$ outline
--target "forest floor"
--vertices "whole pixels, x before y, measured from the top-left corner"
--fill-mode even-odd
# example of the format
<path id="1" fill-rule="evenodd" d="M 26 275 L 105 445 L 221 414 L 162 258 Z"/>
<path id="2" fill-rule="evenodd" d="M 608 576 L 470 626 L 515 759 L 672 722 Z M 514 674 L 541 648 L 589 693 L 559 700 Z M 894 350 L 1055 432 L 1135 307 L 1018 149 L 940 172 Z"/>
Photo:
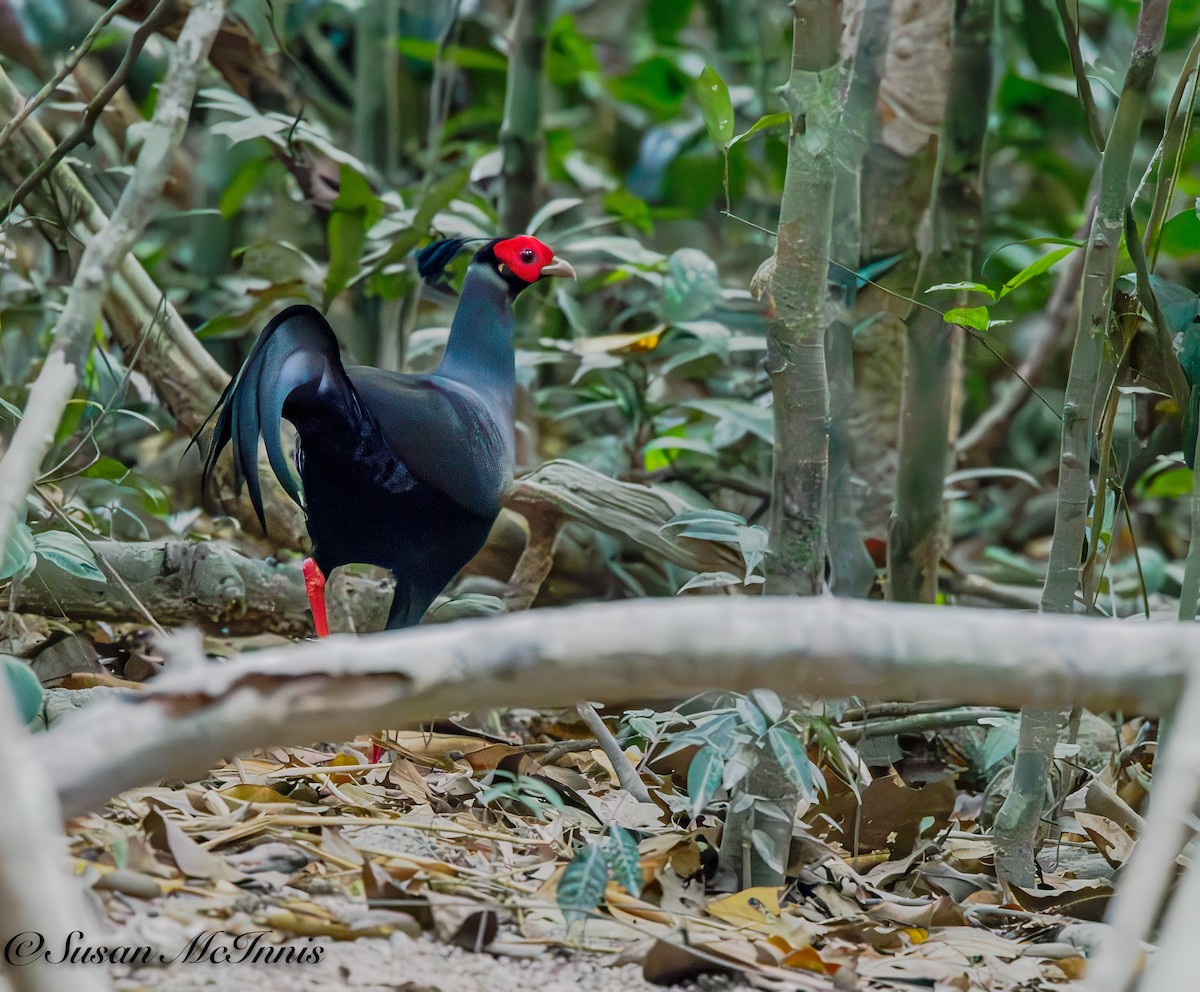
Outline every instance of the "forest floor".
<path id="1" fill-rule="evenodd" d="M 606 757 L 571 716 L 523 714 L 507 725 L 508 742 L 467 722 L 462 732 L 401 732 L 388 735 L 386 759 L 368 765 L 369 737 L 334 748 L 280 748 L 224 764 L 200 782 L 164 784 L 128 792 L 69 826 L 76 866 L 107 921 L 106 946 L 153 949 L 170 963 L 109 965 L 116 989 L 182 991 L 221 988 L 390 990 L 436 992 L 537 988 L 545 992 L 637 992 L 669 984 L 687 990 L 784 989 L 1072 989 L 1085 970 L 1088 951 L 1102 938 L 1111 874 L 1133 843 L 1119 824 L 1088 810 L 1083 789 L 1060 821 L 1062 837 L 1044 847 L 1039 887 L 1002 894 L 994 874 L 992 845 L 978 823 L 989 797 L 960 788 L 949 735 L 925 734 L 923 745 L 861 787 L 862 802 L 830 773 L 830 793 L 811 806 L 793 846 L 788 887 L 714 892 L 712 846 L 720 835 L 716 820 L 681 816 L 673 784 L 679 772 L 664 767 L 651 804 L 637 802 L 616 786 Z M 602 844 L 607 824 L 619 824 L 637 837 L 642 888 L 636 895 L 610 880 L 592 910 L 567 923 L 556 895 L 563 871 L 583 842 Z"/>

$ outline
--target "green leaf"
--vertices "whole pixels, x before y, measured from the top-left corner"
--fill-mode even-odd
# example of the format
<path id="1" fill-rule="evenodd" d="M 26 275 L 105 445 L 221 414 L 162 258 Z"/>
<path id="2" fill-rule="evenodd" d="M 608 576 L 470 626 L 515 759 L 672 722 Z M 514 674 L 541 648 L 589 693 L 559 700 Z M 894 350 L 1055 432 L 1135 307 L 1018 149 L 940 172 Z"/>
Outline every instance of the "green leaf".
<path id="1" fill-rule="evenodd" d="M 28 663 L 12 655 L 0 655 L 0 663 L 3 667 L 5 678 L 24 723 L 29 724 L 35 719 L 40 711 L 44 694 L 42 686 Z"/>
<path id="2" fill-rule="evenodd" d="M 37 554 L 69 574 L 77 577 L 100 582 L 107 582 L 106 577 L 97 565 L 95 555 L 88 543 L 75 534 L 63 531 L 50 531 L 34 536 L 34 548 Z"/>
<path id="3" fill-rule="evenodd" d="M 1136 487 L 1135 492 L 1140 497 L 1165 498 L 1177 498 L 1190 495 L 1193 489 L 1193 471 L 1181 465 L 1158 472 L 1142 485 Z"/>
<path id="4" fill-rule="evenodd" d="M 767 733 L 767 739 L 771 750 L 788 780 L 796 787 L 802 790 L 809 798 L 826 792 L 826 784 L 822 774 L 809 758 L 805 747 L 797 734 L 792 730 L 781 725 L 775 725 Z"/>
<path id="5" fill-rule="evenodd" d="M 21 521 L 12 530 L 0 564 L 0 581 L 17 576 L 25 579 L 32 571 L 35 563 L 33 534 L 27 524 Z"/>
<path id="6" fill-rule="evenodd" d="M 1002 286 L 996 298 L 1000 299 L 1007 295 L 1020 286 L 1047 271 L 1059 261 L 1076 251 L 1078 246 L 1069 245 L 1048 253 L 1027 266 L 1015 275 Z"/>
<path id="7" fill-rule="evenodd" d="M 781 853 L 777 848 L 771 835 L 765 831 L 755 828 L 751 833 L 751 843 L 754 850 L 768 867 L 777 872 L 781 873 L 786 869 Z"/>
<path id="8" fill-rule="evenodd" d="M 19 408 L 0 397 L 0 408 L 12 416 L 15 420 L 19 422 L 23 416 L 22 412 Z"/>
<path id="9" fill-rule="evenodd" d="M 606 858 L 614 880 L 630 894 L 636 897 L 641 893 L 644 881 L 637 844 L 630 832 L 616 824 L 611 824 L 609 831 L 609 838 L 606 850 Z"/>
<path id="10" fill-rule="evenodd" d="M 1192 258 L 1200 253 L 1200 214 L 1194 207 L 1177 214 L 1165 223 L 1161 229 L 1159 247 L 1161 252 L 1175 258 Z"/>
<path id="11" fill-rule="evenodd" d="M 959 292 L 964 291 L 981 293 L 985 295 L 991 300 L 995 300 L 995 293 L 990 287 L 982 283 L 970 281 L 961 281 L 963 282 L 942 283 L 930 287 L 926 292 L 945 291 Z"/>
<path id="12" fill-rule="evenodd" d="M 747 697 L 739 697 L 735 705 L 742 722 L 752 731 L 755 736 L 760 736 L 766 733 L 768 728 L 768 722 L 763 712 Z"/>
<path id="13" fill-rule="evenodd" d="M 429 63 L 441 61 L 463 68 L 497 72 L 507 72 L 507 60 L 497 52 L 457 45 L 440 46 L 436 41 L 405 37 L 396 41 L 396 48 L 408 58 Z"/>
<path id="14" fill-rule="evenodd" d="M 770 724 L 776 723 L 782 718 L 784 711 L 784 705 L 781 699 L 773 690 L 760 688 L 752 690 L 748 693 L 748 697 L 762 712 Z"/>
<path id="15" fill-rule="evenodd" d="M 732 138 L 730 144 L 734 145 L 762 131 L 790 123 L 790 114 L 786 111 L 766 115 L 760 118 L 747 130 Z"/>
<path id="16" fill-rule="evenodd" d="M 597 844 L 588 844 L 579 851 L 564 871 L 557 886 L 556 898 L 569 930 L 575 920 L 583 919 L 595 910 L 603 898 L 609 875 L 604 850 Z"/>
<path id="17" fill-rule="evenodd" d="M 943 321 L 948 324 L 956 324 L 982 332 L 986 332 L 989 326 L 989 312 L 988 307 L 973 307 L 951 308 L 943 314 Z"/>
<path id="18" fill-rule="evenodd" d="M 712 745 L 706 745 L 696 752 L 689 767 L 687 781 L 687 788 L 692 815 L 699 815 L 713 798 L 721 785 L 724 773 L 724 758 Z"/>
<path id="19" fill-rule="evenodd" d="M 733 138 L 734 113 L 727 86 L 717 71 L 710 66 L 706 66 L 698 78 L 696 85 L 696 94 L 710 139 L 723 150 L 727 150 Z"/>
<path id="20" fill-rule="evenodd" d="M 1015 718 L 1005 719 L 989 728 L 981 748 L 979 759 L 980 770 L 986 772 L 1002 760 L 1012 754 L 1017 745 L 1019 730 L 1019 721 Z"/>
<path id="21" fill-rule="evenodd" d="M 350 166 L 342 165 L 339 193 L 333 203 L 328 225 L 328 237 L 330 257 L 324 289 L 324 308 L 358 275 L 368 228 L 377 220 L 382 210 L 382 204 L 372 191 L 366 178 Z"/>

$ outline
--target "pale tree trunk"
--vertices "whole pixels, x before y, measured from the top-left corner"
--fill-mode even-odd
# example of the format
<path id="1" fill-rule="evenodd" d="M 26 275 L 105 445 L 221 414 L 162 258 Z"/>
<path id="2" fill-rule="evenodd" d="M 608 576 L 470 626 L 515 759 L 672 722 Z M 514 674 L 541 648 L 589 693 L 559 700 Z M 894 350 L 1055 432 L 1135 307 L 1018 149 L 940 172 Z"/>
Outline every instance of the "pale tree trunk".
<path id="1" fill-rule="evenodd" d="M 813 595 L 823 591 L 826 553 L 829 394 L 825 360 L 825 336 L 830 317 L 828 275 L 842 76 L 839 55 L 841 8 L 839 0 L 793 0 L 794 32 L 791 74 L 783 92 L 791 117 L 788 158 L 771 287 L 776 315 L 768 335 L 768 366 L 774 395 L 775 435 L 768 587 L 774 592 Z"/>

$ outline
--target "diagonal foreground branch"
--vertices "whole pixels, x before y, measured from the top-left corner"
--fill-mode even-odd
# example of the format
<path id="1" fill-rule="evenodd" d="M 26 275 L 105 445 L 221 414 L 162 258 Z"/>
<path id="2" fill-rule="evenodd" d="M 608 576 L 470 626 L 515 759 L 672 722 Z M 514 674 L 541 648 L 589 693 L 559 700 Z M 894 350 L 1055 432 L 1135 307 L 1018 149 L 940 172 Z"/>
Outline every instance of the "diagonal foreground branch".
<path id="1" fill-rule="evenodd" d="M 241 656 L 224 664 L 206 663 L 194 641 L 176 640 L 166 670 L 137 701 L 99 704 L 68 720 L 45 736 L 42 754 L 69 815 L 94 807 L 122 790 L 164 777 L 203 774 L 218 758 L 261 746 L 350 738 L 359 733 L 475 708 L 573 706 L 579 698 L 613 702 L 679 699 L 713 687 L 742 691 L 769 685 L 782 695 L 810 694 L 903 700 L 935 697 L 1001 706 L 1083 707 L 1157 714 L 1171 710 L 1194 660 L 1195 638 L 1189 625 L 1104 622 L 1075 617 L 862 602 L 824 597 L 801 601 L 780 597 L 688 598 L 677 600 L 645 600 L 535 611 L 359 638 L 340 637 Z"/>
<path id="2" fill-rule="evenodd" d="M 0 764 L 0 790 L 7 810 L 0 821 L 0 924 L 7 944 L 6 957 L 15 967 L 5 970 L 17 992 L 57 992 L 68 987 L 79 992 L 102 992 L 111 986 L 94 971 L 74 964 L 54 963 L 29 952 L 39 934 L 53 947 L 61 946 L 64 936 L 74 930 L 89 931 L 97 922 L 87 910 L 82 887 L 69 877 L 62 856 L 65 845 L 56 798 L 37 761 L 38 744 L 26 731 L 6 691 L 0 691 L 0 745 L 4 747 L 5 761 Z"/>
<path id="3" fill-rule="evenodd" d="M 107 285 L 122 258 L 129 253 L 148 222 L 164 184 L 174 151 L 183 135 L 201 70 L 224 13 L 224 0 L 202 0 L 193 7 L 178 42 L 157 99 L 155 110 L 133 173 L 107 225 L 86 246 L 65 305 L 56 325 L 50 353 L 31 389 L 27 406 L 8 453 L 0 461 L 0 548 L 4 548 L 19 518 L 25 497 L 34 484 L 40 463 L 52 444 L 54 432 L 79 380 Z"/>

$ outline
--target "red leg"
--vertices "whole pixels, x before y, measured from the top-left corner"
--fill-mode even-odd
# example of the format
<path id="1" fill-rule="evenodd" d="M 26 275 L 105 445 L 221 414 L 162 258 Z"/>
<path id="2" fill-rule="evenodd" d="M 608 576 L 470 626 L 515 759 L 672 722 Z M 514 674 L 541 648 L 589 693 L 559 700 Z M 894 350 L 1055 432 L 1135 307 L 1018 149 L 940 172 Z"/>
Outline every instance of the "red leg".
<path id="1" fill-rule="evenodd" d="M 306 590 L 310 603 L 310 607 L 313 617 L 315 630 L 318 637 L 325 637 L 329 634 L 324 593 L 326 578 L 313 558 L 305 558 L 302 567 Z"/>

